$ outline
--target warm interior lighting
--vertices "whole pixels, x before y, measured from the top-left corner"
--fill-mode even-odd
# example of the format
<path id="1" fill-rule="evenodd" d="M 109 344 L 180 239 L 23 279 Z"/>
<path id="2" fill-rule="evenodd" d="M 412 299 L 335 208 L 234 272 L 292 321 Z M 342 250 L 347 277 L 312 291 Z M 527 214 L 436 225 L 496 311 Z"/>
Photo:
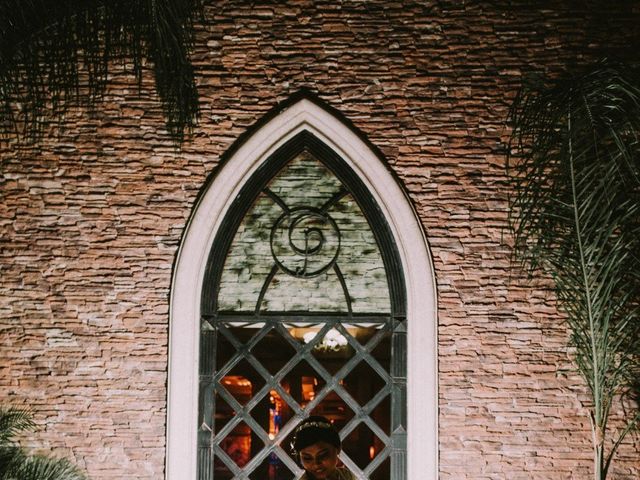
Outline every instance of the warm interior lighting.
<path id="1" fill-rule="evenodd" d="M 321 350 L 328 350 L 337 351 L 348 345 L 347 338 L 334 328 L 333 328 L 327 332 L 324 337 L 314 348 Z M 306 343 L 310 343 L 317 336 L 317 332 L 310 331 L 303 335 L 303 341 Z"/>
<path id="2" fill-rule="evenodd" d="M 283 401 L 281 397 L 276 390 L 271 390 L 269 393 L 270 406 L 269 411 L 269 421 L 268 436 L 270 440 L 274 440 L 282 425 L 282 419 Z"/>
<path id="3" fill-rule="evenodd" d="M 327 332 L 322 340 L 315 345 L 314 349 L 321 351 L 332 351 L 336 352 L 344 349 L 348 347 L 348 339 L 334 327 Z M 299 327 L 298 326 L 288 329 L 293 337 L 305 343 L 309 343 L 313 341 L 321 329 L 319 326 L 309 327 Z M 350 335 L 357 339 L 362 336 L 366 329 L 351 326 L 345 328 Z"/>
<path id="4" fill-rule="evenodd" d="M 303 376 L 301 380 L 302 398 L 303 402 L 307 403 L 311 401 L 315 398 L 316 394 L 316 389 L 318 382 L 316 378 L 308 376 Z"/>
<path id="5" fill-rule="evenodd" d="M 234 375 L 230 375 L 224 377 L 222 381 L 223 384 L 232 388 L 228 389 L 233 392 L 234 389 L 244 392 L 247 389 L 249 389 L 249 394 L 251 389 L 252 384 L 249 380 L 242 376 Z"/>

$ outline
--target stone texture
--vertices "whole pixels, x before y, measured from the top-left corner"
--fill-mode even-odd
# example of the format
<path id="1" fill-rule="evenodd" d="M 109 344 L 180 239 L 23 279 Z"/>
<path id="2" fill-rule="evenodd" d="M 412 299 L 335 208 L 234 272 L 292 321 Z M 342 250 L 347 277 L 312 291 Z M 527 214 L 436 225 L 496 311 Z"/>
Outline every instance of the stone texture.
<path id="1" fill-rule="evenodd" d="M 56 137 L 52 132 L 39 147 L 2 146 L 0 180 L 0 402 L 32 405 L 41 429 L 28 443 L 74 459 L 96 479 L 162 479 L 164 470 L 169 293 L 173 263 L 181 237 L 200 190 L 232 143 L 276 104 L 305 86 L 351 121 L 382 152 L 411 197 L 429 239 L 436 271 L 439 307 L 440 471 L 441 479 L 584 479 L 591 472 L 590 431 L 584 408 L 588 400 L 582 381 L 573 371 L 564 330 L 548 281 L 525 282 L 522 275 L 509 269 L 510 241 L 505 231 L 507 191 L 504 160 L 508 132 L 504 122 L 511 101 L 525 75 L 537 72 L 557 74 L 566 67 L 612 51 L 627 57 L 637 52 L 639 8 L 630 2 L 615 2 L 603 12 L 588 11 L 586 2 L 464 2 L 302 1 L 290 2 L 209 2 L 204 22 L 198 25 L 194 57 L 202 106 L 200 125 L 179 152 L 168 139 L 149 71 L 138 93 L 133 76 L 117 67 L 103 103 L 94 110 L 72 109 Z M 640 477 L 640 442 L 637 437 L 626 440 L 614 465 L 613 478 L 630 480 Z"/>

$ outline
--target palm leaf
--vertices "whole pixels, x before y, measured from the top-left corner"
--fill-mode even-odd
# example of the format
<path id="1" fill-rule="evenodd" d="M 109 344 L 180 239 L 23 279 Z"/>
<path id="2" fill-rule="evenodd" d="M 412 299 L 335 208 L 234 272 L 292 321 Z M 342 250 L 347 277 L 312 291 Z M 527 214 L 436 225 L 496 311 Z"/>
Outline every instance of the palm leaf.
<path id="1" fill-rule="evenodd" d="M 6 479 L 35 480 L 86 480 L 86 475 L 75 466 L 65 459 L 58 459 L 41 456 L 31 456 L 25 458 L 11 469 L 7 474 Z"/>
<path id="2" fill-rule="evenodd" d="M 20 464 L 21 464 L 25 457 L 24 452 L 19 447 L 7 446 L 0 446 L 0 480 L 15 478 L 17 477 L 13 473 Z"/>
<path id="3" fill-rule="evenodd" d="M 619 442 L 615 443 L 606 459 L 603 450 L 608 418 L 614 397 L 629 388 L 630 371 L 637 371 L 640 347 L 640 320 L 638 316 L 640 267 L 640 77 L 636 71 L 608 62 L 602 62 L 584 73 L 557 81 L 554 85 L 522 89 L 513 105 L 510 117 L 513 127 L 508 165 L 514 193 L 510 200 L 510 221 L 515 239 L 514 258 L 532 272 L 541 267 L 554 280 L 559 307 L 566 313 L 577 367 L 591 391 L 593 402 L 591 412 L 599 478 L 604 478 Z M 619 439 L 629 432 L 624 428 Z"/>
<path id="4" fill-rule="evenodd" d="M 15 407 L 0 407 L 0 447 L 7 447 L 12 445 L 14 438 L 20 433 L 27 430 L 32 430 L 35 426 L 33 421 L 31 412 L 26 409 L 22 409 Z"/>
<path id="5" fill-rule="evenodd" d="M 167 120 L 168 129 L 175 139 L 181 140 L 185 129 L 191 128 L 197 119 L 198 97 L 189 55 L 192 44 L 193 21 L 201 7 L 200 0 L 1 0 L 0 5 L 0 124 L 5 134 L 10 131 L 15 135 L 24 135 L 33 140 L 38 138 L 53 119 L 62 117 L 68 106 L 77 103 L 95 104 L 103 92 L 115 60 L 124 64 L 130 62 L 140 85 L 144 60 L 150 61 L 153 67 L 156 86 Z"/>
<path id="6" fill-rule="evenodd" d="M 33 421 L 31 412 L 27 409 L 12 407 L 0 407 L 0 480 L 87 480 L 85 474 L 67 460 L 52 458 L 40 455 L 29 456 L 24 449 L 16 445 L 15 436 L 27 430 L 32 430 L 35 425 Z"/>

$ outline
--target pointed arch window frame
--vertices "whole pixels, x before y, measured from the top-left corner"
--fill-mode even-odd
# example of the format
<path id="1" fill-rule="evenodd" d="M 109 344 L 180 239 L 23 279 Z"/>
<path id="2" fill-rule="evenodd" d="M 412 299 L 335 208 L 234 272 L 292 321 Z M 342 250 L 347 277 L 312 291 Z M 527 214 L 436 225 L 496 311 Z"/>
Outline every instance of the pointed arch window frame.
<path id="1" fill-rule="evenodd" d="M 270 160 L 263 163 L 251 177 L 236 197 L 228 215 L 226 215 L 219 229 L 220 233 L 216 240 L 216 248 L 211 250 L 202 291 L 211 293 L 203 296 L 201 310 L 204 315 L 211 314 L 217 311 L 218 292 L 224 265 L 234 237 L 246 212 L 245 206 L 251 205 L 266 186 L 269 180 L 294 157 L 306 149 L 317 158 L 345 185 L 349 185 L 349 191 L 343 190 L 344 194 L 354 195 L 369 220 L 374 222 L 371 230 L 376 239 L 385 268 L 391 304 L 390 308 L 392 316 L 404 318 L 406 314 L 406 296 L 404 279 L 401 266 L 398 261 L 397 247 L 383 216 L 373 198 L 364 184 L 336 153 L 311 132 L 305 129 L 292 136 L 289 140 L 270 156 Z"/>
<path id="2" fill-rule="evenodd" d="M 381 156 L 348 121 L 316 99 L 301 96 L 279 106 L 251 131 L 237 141 L 203 190 L 187 226 L 176 258 L 170 300 L 169 362 L 167 414 L 166 480 L 196 479 L 197 448 L 198 376 L 201 294 L 206 278 L 210 277 L 206 269 L 211 248 L 233 204 L 245 185 L 274 153 L 297 136 L 307 141 L 312 137 L 331 152 L 341 158 L 361 181 L 374 203 L 388 223 L 402 266 L 406 288 L 407 348 L 407 412 L 409 429 L 407 438 L 408 476 L 409 480 L 436 479 L 438 475 L 437 386 L 437 310 L 434 272 L 428 245 L 416 213 L 398 181 L 381 160 Z"/>

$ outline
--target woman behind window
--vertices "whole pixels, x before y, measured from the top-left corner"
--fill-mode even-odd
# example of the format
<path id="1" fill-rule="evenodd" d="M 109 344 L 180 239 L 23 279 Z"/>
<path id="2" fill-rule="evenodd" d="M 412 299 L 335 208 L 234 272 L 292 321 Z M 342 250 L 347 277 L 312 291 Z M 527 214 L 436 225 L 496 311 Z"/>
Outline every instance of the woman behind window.
<path id="1" fill-rule="evenodd" d="M 300 424 L 295 430 L 292 445 L 294 454 L 306 472 L 300 480 L 356 480 L 355 476 L 344 466 L 338 466 L 339 462 L 338 456 L 341 450 L 341 441 L 339 435 L 328 420 L 321 416 L 311 416 Z"/>

